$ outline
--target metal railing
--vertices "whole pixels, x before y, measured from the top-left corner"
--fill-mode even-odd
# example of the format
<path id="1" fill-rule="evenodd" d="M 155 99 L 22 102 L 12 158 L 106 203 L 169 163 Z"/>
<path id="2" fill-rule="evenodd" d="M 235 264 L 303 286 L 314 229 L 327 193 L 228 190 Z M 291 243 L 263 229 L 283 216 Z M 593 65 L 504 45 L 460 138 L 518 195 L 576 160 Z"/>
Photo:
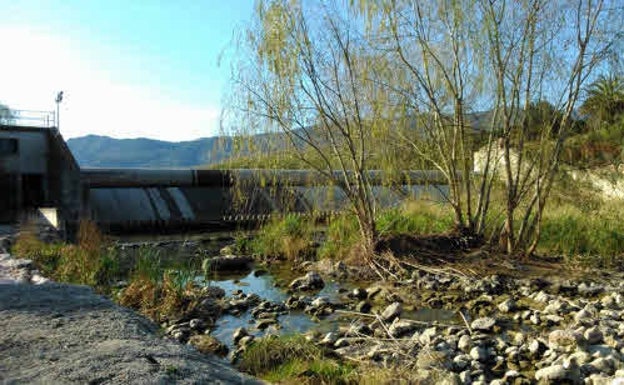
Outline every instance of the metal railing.
<path id="1" fill-rule="evenodd" d="M 0 110 L 0 126 L 4 125 L 9 126 L 43 127 L 48 128 L 57 127 L 56 118 L 56 113 L 53 111 L 20 110 L 12 110 Z"/>

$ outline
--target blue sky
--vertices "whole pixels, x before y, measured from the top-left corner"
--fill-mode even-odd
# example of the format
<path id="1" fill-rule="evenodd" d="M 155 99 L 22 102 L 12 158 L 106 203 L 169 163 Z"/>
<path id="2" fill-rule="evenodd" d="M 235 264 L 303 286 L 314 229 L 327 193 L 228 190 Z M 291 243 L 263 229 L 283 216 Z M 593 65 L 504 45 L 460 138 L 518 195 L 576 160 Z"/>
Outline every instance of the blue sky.
<path id="1" fill-rule="evenodd" d="M 241 29 L 252 17 L 254 0 L 154 1 L 92 1 L 22 1 L 0 0 L 3 59 L 0 63 L 0 102 L 16 109 L 54 110 L 54 97 L 57 91 L 65 90 L 65 99 L 61 106 L 61 133 L 67 138 L 91 134 L 106 135 L 119 138 L 146 137 L 175 141 L 218 135 L 218 122 L 224 88 L 228 85 L 230 70 L 227 51 L 219 66 L 219 58 L 232 41 L 234 32 Z"/>

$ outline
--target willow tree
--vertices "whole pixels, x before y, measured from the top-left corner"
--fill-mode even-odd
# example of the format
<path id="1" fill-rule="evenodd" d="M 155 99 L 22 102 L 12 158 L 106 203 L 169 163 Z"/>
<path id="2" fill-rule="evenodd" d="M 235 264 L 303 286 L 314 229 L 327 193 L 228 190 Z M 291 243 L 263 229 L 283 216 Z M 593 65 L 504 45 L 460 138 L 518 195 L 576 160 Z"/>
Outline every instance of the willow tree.
<path id="1" fill-rule="evenodd" d="M 558 168 L 561 149 L 572 125 L 572 118 L 581 87 L 609 52 L 614 41 L 621 37 L 621 9 L 606 8 L 603 0 L 581 0 L 554 2 L 543 0 L 441 0 L 430 2 L 417 2 L 406 0 L 352 0 L 350 4 L 357 14 L 367 16 L 370 34 L 378 49 L 393 53 L 397 63 L 396 76 L 388 81 L 388 87 L 404 97 L 406 122 L 415 121 L 416 129 L 397 131 L 397 138 L 410 144 L 416 155 L 427 159 L 446 176 L 450 189 L 449 201 L 454 210 L 457 227 L 465 232 L 482 236 L 488 227 L 507 253 L 532 253 L 539 238 L 540 220 Z M 532 102 L 549 100 L 560 113 L 550 123 L 542 125 L 536 141 L 528 113 Z M 475 131 L 485 132 L 487 139 L 479 163 L 479 172 L 473 172 L 474 154 L 473 141 Z M 500 178 L 504 183 L 502 202 L 496 202 L 501 209 L 501 216 L 487 214 L 492 210 L 492 188 Z"/>
<path id="2" fill-rule="evenodd" d="M 258 2 L 256 16 L 241 42 L 240 62 L 236 70 L 236 85 L 233 106 L 238 127 L 244 127 L 235 134 L 274 134 L 268 136 L 280 151 L 293 154 L 317 174 L 323 183 L 340 187 L 345 193 L 350 208 L 357 218 L 363 242 L 364 255 L 372 259 L 378 236 L 375 220 L 376 206 L 370 179 L 370 159 L 378 148 L 388 126 L 384 90 L 374 81 L 371 73 L 380 71 L 385 62 L 382 58 L 372 56 L 361 38 L 358 24 L 351 24 L 341 11 L 321 2 L 307 2 L 295 0 L 267 0 Z"/>

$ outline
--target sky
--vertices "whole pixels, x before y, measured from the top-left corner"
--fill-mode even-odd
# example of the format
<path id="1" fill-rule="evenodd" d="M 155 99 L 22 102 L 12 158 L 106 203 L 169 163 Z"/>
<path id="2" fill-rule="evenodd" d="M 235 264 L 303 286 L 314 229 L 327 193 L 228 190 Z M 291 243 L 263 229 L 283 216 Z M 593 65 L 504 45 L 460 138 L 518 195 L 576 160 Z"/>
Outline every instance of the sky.
<path id="1" fill-rule="evenodd" d="M 56 107 L 54 100 L 58 91 L 64 91 L 64 99 L 60 106 L 60 132 L 67 139 L 91 134 L 122 138 L 144 137 L 170 141 L 183 141 L 218 135 L 224 92 L 229 83 L 231 70 L 229 60 L 234 33 L 252 18 L 254 0 L 162 0 L 106 0 L 0 0 L 1 18 L 0 102 L 13 109 L 54 111 Z"/>

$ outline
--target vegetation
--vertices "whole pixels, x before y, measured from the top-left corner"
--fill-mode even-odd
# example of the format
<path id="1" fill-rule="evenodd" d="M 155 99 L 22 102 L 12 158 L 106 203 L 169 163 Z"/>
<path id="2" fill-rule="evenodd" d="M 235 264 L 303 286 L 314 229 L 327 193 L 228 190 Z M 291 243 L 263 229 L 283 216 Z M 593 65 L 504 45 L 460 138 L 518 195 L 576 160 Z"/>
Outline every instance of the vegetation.
<path id="1" fill-rule="evenodd" d="M 308 341 L 302 336 L 269 336 L 259 339 L 244 352 L 238 368 L 253 375 L 258 376 L 270 382 L 278 382 L 284 384 L 306 383 L 311 384 L 345 384 L 356 383 L 355 370 L 353 366 L 340 363 L 325 356 L 323 349 Z"/>
<path id="2" fill-rule="evenodd" d="M 121 269 L 118 257 L 113 249 L 106 246 L 106 240 L 93 222 L 85 221 L 80 223 L 77 244 L 47 244 L 40 241 L 37 237 L 35 229 L 27 227 L 21 232 L 12 251 L 18 256 L 31 259 L 39 267 L 43 274 L 61 282 L 89 285 L 94 287 L 100 291 L 106 292 L 114 282 L 121 274 Z"/>
<path id="3" fill-rule="evenodd" d="M 261 228 L 249 245 L 252 252 L 264 257 L 271 257 L 284 258 L 290 260 L 304 259 L 309 255 L 312 248 L 314 228 L 315 226 L 312 218 L 289 214 L 284 217 L 273 219 Z"/>
<path id="4" fill-rule="evenodd" d="M 621 17 L 603 2 L 579 0 L 572 4 L 534 0 L 507 3 L 472 0 L 415 4 L 411 1 L 351 1 L 346 12 L 326 3 L 283 0 L 260 0 L 255 22 L 244 35 L 231 115 L 234 126 L 250 128 L 237 134 L 279 133 L 279 154 L 288 153 L 290 158 L 281 164 L 293 164 L 294 156 L 325 177 L 325 182 L 341 187 L 349 199 L 367 257 L 380 237 L 379 210 L 372 195 L 368 171 L 379 166 L 391 175 L 401 171 L 406 153 L 420 165 L 439 169 L 450 187 L 448 202 L 453 211 L 455 230 L 479 236 L 489 233 L 494 245 L 500 245 L 502 252 L 531 254 L 538 245 L 543 214 L 559 169 L 566 139 L 581 129 L 573 117 L 587 80 L 612 52 L 613 42 L 620 37 Z M 492 192 L 499 179 L 503 179 L 502 212 L 492 214 Z M 473 173 L 474 149 L 483 146 L 479 173 Z M 477 125 L 468 118 L 472 112 L 486 110 L 486 118 Z M 585 107 L 591 111 L 592 86 Z M 249 157 L 250 146 L 241 155 Z"/>

